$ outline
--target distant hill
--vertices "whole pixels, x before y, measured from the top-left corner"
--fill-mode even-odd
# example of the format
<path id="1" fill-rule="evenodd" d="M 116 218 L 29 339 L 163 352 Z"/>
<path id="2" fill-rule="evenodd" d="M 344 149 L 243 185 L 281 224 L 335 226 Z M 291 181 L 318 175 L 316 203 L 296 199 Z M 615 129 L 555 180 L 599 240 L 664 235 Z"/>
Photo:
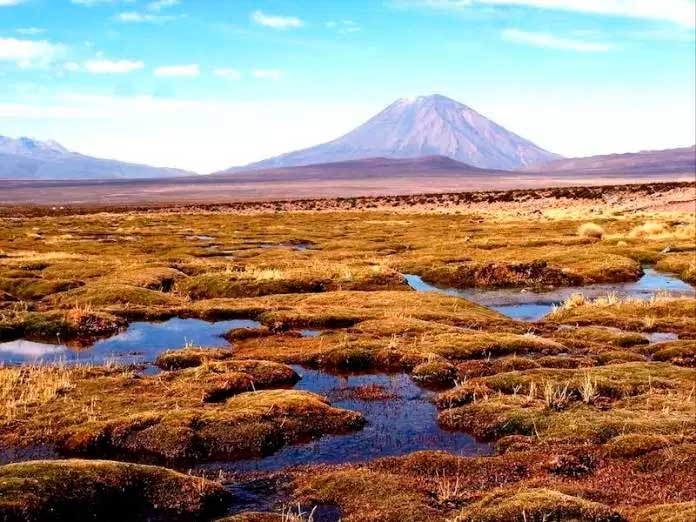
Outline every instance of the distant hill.
<path id="1" fill-rule="evenodd" d="M 524 170 L 545 173 L 584 175 L 620 174 L 643 175 L 696 172 L 696 146 L 655 151 L 645 151 L 634 153 L 616 154 L 577 158 L 563 159 L 528 168 Z"/>
<path id="2" fill-rule="evenodd" d="M 465 105 L 440 95 L 398 100 L 364 124 L 342 137 L 330 142 L 241 167 L 228 169 L 229 172 L 331 163 L 357 159 L 381 157 L 388 158 L 413 158 L 427 156 L 444 156 L 475 167 L 489 169 L 511 170 L 554 160 L 560 157 L 503 128 Z"/>
<path id="3" fill-rule="evenodd" d="M 72 152 L 54 141 L 40 141 L 24 137 L 17 139 L 0 136 L 0 179 L 27 180 L 88 179 L 124 179 L 167 178 L 185 176 L 193 173 L 177 169 L 161 168 L 92 157 Z"/>
<path id="4" fill-rule="evenodd" d="M 248 179 L 263 179 L 267 181 L 292 181 L 317 179 L 328 180 L 358 179 L 363 180 L 372 178 L 385 179 L 392 177 L 403 177 L 415 175 L 424 177 L 433 176 L 456 176 L 496 174 L 498 172 L 479 168 L 442 156 L 427 156 L 416 158 L 370 158 L 338 162 L 287 167 L 252 170 L 240 172 L 226 172 L 214 174 L 206 178 L 243 180 Z"/>

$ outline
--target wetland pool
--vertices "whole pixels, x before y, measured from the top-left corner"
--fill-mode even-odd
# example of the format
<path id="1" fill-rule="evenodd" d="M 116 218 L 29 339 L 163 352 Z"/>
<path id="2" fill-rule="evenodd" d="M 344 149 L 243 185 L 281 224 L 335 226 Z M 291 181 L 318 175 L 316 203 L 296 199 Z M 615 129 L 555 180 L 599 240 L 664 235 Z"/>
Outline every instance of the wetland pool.
<path id="1" fill-rule="evenodd" d="M 261 326 L 257 321 L 242 319 L 212 322 L 189 318 L 173 318 L 162 322 L 133 322 L 122 332 L 106 339 L 99 340 L 88 346 L 76 348 L 63 344 L 40 343 L 22 339 L 0 343 L 0 364 L 47 363 L 62 361 L 70 363 L 102 363 L 112 361 L 121 364 L 138 364 L 154 361 L 159 354 L 165 351 L 184 348 L 188 346 L 227 347 L 231 344 L 222 336 L 230 330 L 236 328 L 257 328 Z"/>
<path id="2" fill-rule="evenodd" d="M 576 287 L 563 287 L 544 292 L 535 292 L 517 288 L 492 290 L 441 288 L 423 281 L 421 277 L 413 274 L 405 274 L 408 285 L 416 291 L 425 292 L 435 292 L 463 298 L 495 310 L 513 319 L 524 321 L 538 321 L 573 294 L 582 294 L 587 298 L 592 299 L 613 294 L 620 298 L 648 299 L 663 293 L 676 297 L 696 297 L 696 288 L 672 275 L 659 272 L 651 268 L 645 268 L 643 276 L 637 281 L 624 283 L 598 284 Z"/>
<path id="3" fill-rule="evenodd" d="M 407 374 L 335 374 L 298 366 L 292 366 L 302 378 L 293 389 L 309 391 L 328 397 L 332 406 L 361 412 L 368 423 L 358 432 L 336 435 L 329 435 L 301 444 L 287 446 L 273 454 L 262 458 L 206 464 L 203 468 L 238 472 L 261 471 L 275 471 L 288 467 L 312 464 L 341 464 L 359 462 L 376 458 L 402 455 L 421 450 L 442 450 L 461 455 L 484 455 L 492 453 L 492 445 L 477 442 L 473 437 L 464 433 L 444 430 L 437 423 L 438 412 L 432 400 L 436 393 L 420 387 Z M 384 399 L 360 399 L 360 390 L 366 387 L 381 389 Z"/>

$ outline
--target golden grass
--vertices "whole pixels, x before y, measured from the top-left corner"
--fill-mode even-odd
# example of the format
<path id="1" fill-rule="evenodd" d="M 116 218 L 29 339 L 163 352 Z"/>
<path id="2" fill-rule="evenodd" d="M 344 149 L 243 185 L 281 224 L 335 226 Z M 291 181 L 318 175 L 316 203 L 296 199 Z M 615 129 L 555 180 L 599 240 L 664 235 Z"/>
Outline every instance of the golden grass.
<path id="1" fill-rule="evenodd" d="M 612 293 L 592 299 L 586 297 L 580 293 L 575 293 L 570 296 L 559 305 L 555 305 L 548 316 L 551 319 L 561 319 L 566 316 L 568 312 L 580 307 L 589 308 L 603 308 L 629 306 L 635 309 L 644 309 L 648 310 L 652 308 L 657 304 L 671 301 L 676 299 L 666 293 L 658 293 L 647 299 L 633 298 L 629 297 L 621 298 L 614 293 Z"/>
<path id="2" fill-rule="evenodd" d="M 22 415 L 31 409 L 38 408 L 48 404 L 62 394 L 74 388 L 74 384 L 71 370 L 62 366 L 25 365 L 20 367 L 0 368 L 0 424 L 9 422 Z"/>

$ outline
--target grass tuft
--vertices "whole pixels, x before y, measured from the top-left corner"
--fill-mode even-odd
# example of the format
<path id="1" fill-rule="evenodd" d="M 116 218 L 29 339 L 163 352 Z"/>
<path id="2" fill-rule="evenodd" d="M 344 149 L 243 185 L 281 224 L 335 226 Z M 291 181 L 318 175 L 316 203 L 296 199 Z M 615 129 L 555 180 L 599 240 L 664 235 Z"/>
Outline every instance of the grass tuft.
<path id="1" fill-rule="evenodd" d="M 580 237 L 598 239 L 602 239 L 605 233 L 604 229 L 600 225 L 593 223 L 585 223 L 580 225 L 577 232 Z"/>

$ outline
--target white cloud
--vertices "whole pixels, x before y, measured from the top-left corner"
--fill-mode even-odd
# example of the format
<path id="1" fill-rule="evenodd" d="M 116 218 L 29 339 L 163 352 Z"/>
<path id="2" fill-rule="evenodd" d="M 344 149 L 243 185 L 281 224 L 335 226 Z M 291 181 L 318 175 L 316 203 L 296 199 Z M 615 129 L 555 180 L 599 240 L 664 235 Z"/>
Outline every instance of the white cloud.
<path id="1" fill-rule="evenodd" d="M 182 100 L 151 97 L 115 97 L 58 93 L 42 100 L 30 99 L 13 103 L 0 103 L 0 118 L 19 122 L 5 132 L 20 135 L 30 134 L 58 138 L 67 148 L 92 155 L 160 166 L 174 166 L 201 172 L 210 172 L 259 160 L 285 152 L 310 146 L 340 135 L 364 121 L 380 108 L 381 103 L 363 104 L 264 100 L 248 101 L 218 100 Z M 299 119 L 306 123 L 298 127 Z"/>
<path id="2" fill-rule="evenodd" d="M 278 80 L 282 74 L 280 70 L 274 69 L 257 69 L 253 71 L 253 76 L 256 78 L 261 79 Z"/>
<path id="3" fill-rule="evenodd" d="M 259 10 L 252 13 L 251 18 L 254 23 L 267 27 L 278 29 L 298 28 L 303 26 L 304 22 L 300 18 L 289 16 L 280 16 L 268 15 Z"/>
<path id="4" fill-rule="evenodd" d="M 239 80 L 241 77 L 241 73 L 239 70 L 231 68 L 219 68 L 214 70 L 214 74 L 219 77 L 231 80 Z"/>
<path id="5" fill-rule="evenodd" d="M 515 29 L 507 29 L 502 32 L 503 39 L 513 42 L 544 48 L 582 52 L 606 52 L 612 49 L 612 45 L 605 43 L 588 41 L 569 38 L 559 37 L 549 33 L 524 31 Z"/>
<path id="6" fill-rule="evenodd" d="M 144 65 L 143 61 L 121 60 L 109 60 L 102 59 L 87 61 L 84 65 L 85 70 L 94 74 L 123 74 L 132 72 L 138 70 L 143 69 Z"/>
<path id="7" fill-rule="evenodd" d="M 68 62 L 64 64 L 63 65 L 64 70 L 68 71 L 69 72 L 76 72 L 81 71 L 82 67 L 79 63 L 75 62 Z"/>
<path id="8" fill-rule="evenodd" d="M 17 5 L 24 2 L 24 0 L 0 0 L 0 7 L 12 6 Z"/>
<path id="9" fill-rule="evenodd" d="M 158 77 L 195 77 L 199 76 L 200 72 L 199 66 L 196 64 L 189 64 L 187 65 L 177 65 L 157 67 L 154 72 L 154 75 Z"/>
<path id="10" fill-rule="evenodd" d="M 693 0 L 395 0 L 395 5 L 406 6 L 420 6 L 441 9 L 464 9 L 478 6 L 525 7 L 554 10 L 569 11 L 583 13 L 667 21 L 693 27 L 696 23 L 696 7 Z"/>
<path id="11" fill-rule="evenodd" d="M 56 44 L 43 40 L 38 41 L 10 38 L 0 38 L 0 61 L 12 61 L 25 68 L 35 65 L 46 65 L 53 62 L 65 53 L 65 47 L 61 44 Z"/>
<path id="12" fill-rule="evenodd" d="M 179 4 L 179 0 L 156 0 L 151 2 L 147 5 L 147 9 L 153 11 L 159 11 L 166 8 L 172 7 Z"/>

